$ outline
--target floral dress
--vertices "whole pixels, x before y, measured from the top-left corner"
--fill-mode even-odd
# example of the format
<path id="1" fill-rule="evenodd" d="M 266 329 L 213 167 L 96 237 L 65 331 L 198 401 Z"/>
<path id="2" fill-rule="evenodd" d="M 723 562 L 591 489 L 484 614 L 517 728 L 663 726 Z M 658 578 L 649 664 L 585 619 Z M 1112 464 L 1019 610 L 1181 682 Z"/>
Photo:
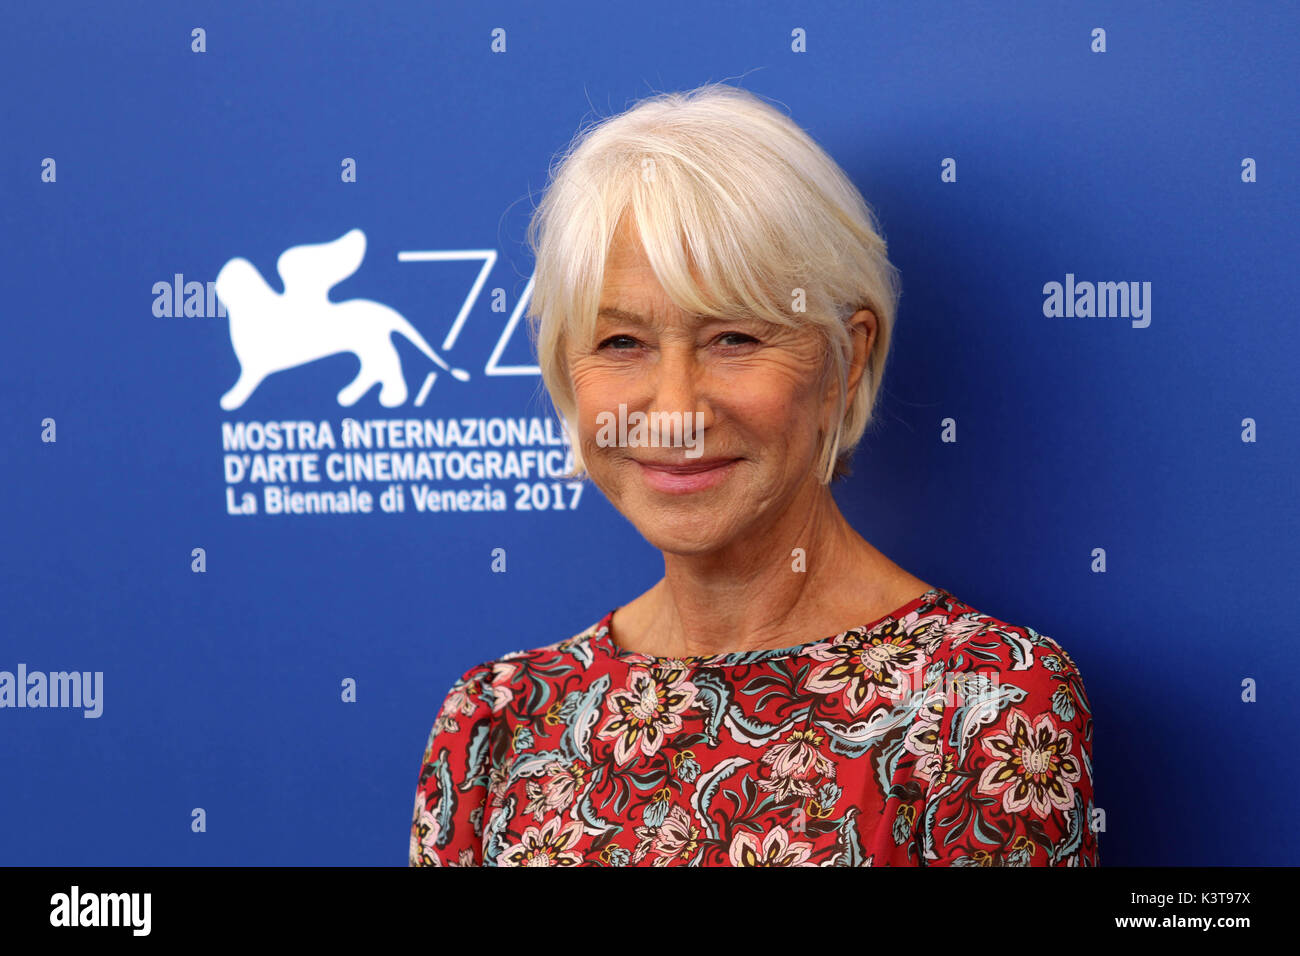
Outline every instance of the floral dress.
<path id="1" fill-rule="evenodd" d="M 1091 759 L 1092 713 L 1079 672 L 1069 654 L 1050 637 L 985 616 L 938 586 L 874 623 L 796 647 L 667 659 L 623 650 L 609 636 L 613 610 L 581 634 L 546 647 L 510 653 L 472 668 L 455 682 L 441 707 L 423 755 L 410 833 L 410 866 L 1095 866 L 1098 862 Z"/>

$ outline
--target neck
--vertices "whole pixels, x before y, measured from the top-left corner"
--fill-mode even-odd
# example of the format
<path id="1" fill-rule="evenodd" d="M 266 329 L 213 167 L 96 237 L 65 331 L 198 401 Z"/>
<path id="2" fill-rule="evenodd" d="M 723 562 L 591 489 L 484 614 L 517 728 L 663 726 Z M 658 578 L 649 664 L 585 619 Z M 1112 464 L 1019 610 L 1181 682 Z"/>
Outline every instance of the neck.
<path id="1" fill-rule="evenodd" d="M 774 523 L 720 550 L 701 555 L 665 554 L 665 576 L 649 591 L 644 626 L 651 655 L 671 657 L 718 654 L 793 646 L 826 637 L 866 622 L 868 609 L 886 602 L 886 613 L 896 605 L 888 604 L 889 595 L 896 593 L 901 581 L 889 568 L 910 579 L 856 533 L 841 514 L 828 488 L 813 479 L 793 507 L 783 509 Z"/>

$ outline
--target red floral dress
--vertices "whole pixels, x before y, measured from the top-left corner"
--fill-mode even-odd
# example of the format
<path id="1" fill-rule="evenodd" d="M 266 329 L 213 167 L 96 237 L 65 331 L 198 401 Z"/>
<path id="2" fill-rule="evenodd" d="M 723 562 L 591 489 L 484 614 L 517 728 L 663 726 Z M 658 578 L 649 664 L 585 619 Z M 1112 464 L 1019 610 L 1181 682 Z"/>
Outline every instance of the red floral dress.
<path id="1" fill-rule="evenodd" d="M 1096 866 L 1099 852 L 1093 827 L 1092 715 L 1079 672 L 1069 655 L 1050 637 L 985 616 L 937 587 L 872 624 L 796 647 L 673 659 L 624 651 L 609 636 L 613 610 L 583 633 L 543 648 L 513 652 L 470 669 L 450 688 L 424 751 L 410 833 L 409 865 L 485 866 Z"/>

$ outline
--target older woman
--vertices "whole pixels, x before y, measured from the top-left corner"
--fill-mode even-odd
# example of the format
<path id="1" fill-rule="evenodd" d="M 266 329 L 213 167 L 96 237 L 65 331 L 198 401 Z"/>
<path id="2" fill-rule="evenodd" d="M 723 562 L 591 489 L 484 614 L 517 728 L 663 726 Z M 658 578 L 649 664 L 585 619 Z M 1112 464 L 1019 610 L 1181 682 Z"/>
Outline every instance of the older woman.
<path id="1" fill-rule="evenodd" d="M 866 428 L 879 390 L 898 298 L 898 280 L 868 206 L 840 168 L 787 116 L 745 91 L 714 84 L 689 93 L 658 95 L 583 132 L 555 171 L 529 230 L 537 261 L 531 310 L 544 382 L 571 438 L 576 465 L 664 556 L 664 577 L 569 640 L 501 656 L 465 671 L 446 697 L 425 749 L 410 836 L 410 865 L 1056 866 L 1097 864 L 1091 761 L 1092 714 L 1076 665 L 1053 639 L 981 613 L 895 564 L 848 525 L 829 491 Z M 644 428 L 617 427 L 637 416 L 674 424 L 668 441 Z"/>

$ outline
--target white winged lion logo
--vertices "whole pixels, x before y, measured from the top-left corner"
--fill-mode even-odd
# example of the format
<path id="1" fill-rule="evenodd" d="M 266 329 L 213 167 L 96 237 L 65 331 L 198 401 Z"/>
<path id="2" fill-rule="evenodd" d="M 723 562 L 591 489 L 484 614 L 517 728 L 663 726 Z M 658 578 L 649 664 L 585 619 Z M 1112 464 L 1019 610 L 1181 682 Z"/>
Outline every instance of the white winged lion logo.
<path id="1" fill-rule="evenodd" d="M 221 268 L 214 286 L 229 315 L 231 343 L 242 368 L 238 382 L 220 398 L 221 407 L 229 412 L 240 407 L 268 375 L 344 351 L 354 352 L 362 363 L 358 376 L 338 393 L 339 405 L 352 406 L 377 382 L 381 385 L 379 400 L 387 408 L 404 404 L 409 393 L 391 334 L 399 331 L 431 360 L 461 382 L 470 379 L 466 371 L 450 367 L 399 312 L 378 302 L 360 298 L 331 303 L 327 294 L 332 287 L 355 273 L 365 256 L 366 235 L 356 227 L 332 242 L 294 246 L 282 252 L 276 267 L 284 286 L 283 294 L 274 292 L 254 265 L 244 258 L 233 258 Z"/>

